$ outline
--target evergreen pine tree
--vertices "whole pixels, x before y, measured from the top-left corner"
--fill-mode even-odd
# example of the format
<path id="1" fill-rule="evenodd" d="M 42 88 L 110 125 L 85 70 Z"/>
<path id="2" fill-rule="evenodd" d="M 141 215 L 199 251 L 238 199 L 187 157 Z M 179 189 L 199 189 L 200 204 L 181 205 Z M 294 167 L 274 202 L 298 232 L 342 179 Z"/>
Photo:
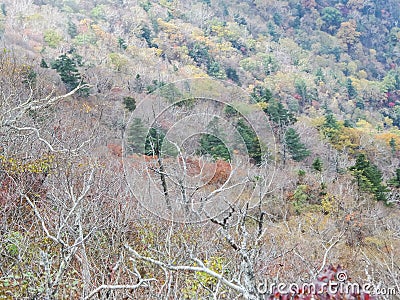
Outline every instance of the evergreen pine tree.
<path id="1" fill-rule="evenodd" d="M 215 159 L 223 159 L 229 162 L 230 158 L 230 153 L 229 151 L 223 142 L 218 136 L 223 136 L 223 132 L 220 129 L 218 125 L 218 120 L 215 116 L 208 125 L 208 129 L 210 133 L 202 134 L 200 141 L 200 145 L 199 154 L 203 155 L 207 154 L 211 155 Z"/>
<path id="2" fill-rule="evenodd" d="M 175 146 L 170 142 L 166 138 L 165 132 L 161 128 L 157 128 L 151 127 L 146 137 L 145 144 L 145 154 L 151 156 L 156 156 L 160 157 L 165 156 L 170 156 L 177 157 L 178 152 Z"/>
<path id="3" fill-rule="evenodd" d="M 396 178 L 395 176 L 397 184 L 399 187 L 400 185 L 400 168 L 396 169 Z"/>
<path id="4" fill-rule="evenodd" d="M 138 93 L 142 93 L 144 88 L 144 85 L 141 77 L 140 74 L 136 74 L 134 84 L 134 88 L 133 86 L 134 91 Z"/>
<path id="5" fill-rule="evenodd" d="M 256 164 L 260 164 L 262 161 L 262 152 L 260 143 L 256 133 L 254 131 L 242 118 L 238 120 L 237 125 L 236 127 L 239 133 L 245 144 L 249 155 L 256 163 Z"/>
<path id="6" fill-rule="evenodd" d="M 145 145 L 147 133 L 147 131 L 144 126 L 140 118 L 136 118 L 134 119 L 133 119 L 128 132 L 127 147 L 127 152 L 131 154 L 134 153 L 139 153 L 146 154 L 144 153 L 143 152 L 143 145 Z"/>
<path id="7" fill-rule="evenodd" d="M 59 74 L 68 91 L 70 91 L 78 87 L 82 80 L 80 73 L 78 72 L 77 65 L 75 59 L 71 58 L 66 54 L 62 54 L 52 65 L 52 68 L 56 70 Z M 80 92 L 81 95 L 88 95 L 88 89 L 81 89 Z"/>
<path id="8" fill-rule="evenodd" d="M 394 138 L 391 138 L 389 142 L 389 144 L 391 148 L 392 155 L 394 155 L 396 152 L 396 142 Z"/>
<path id="9" fill-rule="evenodd" d="M 315 171 L 320 172 L 322 171 L 323 165 L 322 160 L 318 157 L 313 161 L 312 166 L 312 167 Z"/>
<path id="10" fill-rule="evenodd" d="M 151 156 L 160 156 L 163 142 L 165 137 L 165 134 L 159 129 L 158 129 L 151 127 L 148 134 L 146 137 L 145 146 L 145 154 Z"/>
<path id="11" fill-rule="evenodd" d="M 365 154 L 359 154 L 357 157 L 356 162 L 354 166 L 350 167 L 350 170 L 355 178 L 356 178 L 359 189 L 374 194 L 376 200 L 381 201 L 385 201 L 387 200 L 386 196 L 387 190 L 386 186 L 383 185 L 382 175 L 381 171 L 366 158 Z"/>
<path id="12" fill-rule="evenodd" d="M 271 90 L 258 85 L 257 86 L 253 88 L 253 92 L 250 94 L 257 103 L 263 102 L 268 103 L 273 99 L 273 95 Z"/>
<path id="13" fill-rule="evenodd" d="M 349 128 L 354 128 L 354 124 L 351 120 L 347 119 L 343 121 L 345 122 L 344 123 L 343 126 Z"/>
<path id="14" fill-rule="evenodd" d="M 240 85 L 239 75 L 238 77 L 236 70 L 234 68 L 230 67 L 228 67 L 225 72 L 227 77 L 227 78 L 231 79 L 231 80 L 239 85 Z"/>
<path id="15" fill-rule="evenodd" d="M 40 67 L 43 68 L 49 68 L 45 60 L 42 58 L 41 60 Z"/>
<path id="16" fill-rule="evenodd" d="M 0 8 L 3 15 L 3 16 L 7 16 L 6 5 L 7 4 L 3 3 L 0 5 L 1 8 Z"/>
<path id="17" fill-rule="evenodd" d="M 337 134 L 337 133 L 341 126 L 340 125 L 333 114 L 332 113 L 328 113 L 325 117 L 325 121 L 323 125 L 322 126 L 322 131 L 325 136 L 326 137 L 332 140 L 333 139 L 334 139 Z"/>
<path id="18" fill-rule="evenodd" d="M 285 137 L 285 144 L 293 160 L 298 161 L 298 162 L 303 160 L 310 155 L 310 152 L 303 143 L 301 143 L 299 134 L 293 128 L 289 128 L 286 132 Z"/>
<path id="19" fill-rule="evenodd" d="M 347 91 L 349 99 L 352 99 L 356 97 L 357 96 L 357 92 L 352 83 L 352 82 L 351 78 L 348 78 L 346 82 Z"/>
<path id="20" fill-rule="evenodd" d="M 120 37 L 118 39 L 118 44 L 120 49 L 122 50 L 126 50 L 128 46 L 124 39 Z"/>
<path id="21" fill-rule="evenodd" d="M 175 156 L 177 155 L 177 151 L 174 145 L 165 139 L 165 134 L 161 128 L 155 128 L 153 127 L 148 130 L 146 128 L 143 124 L 141 118 L 135 118 L 132 122 L 128 132 L 127 147 L 127 152 L 132 154 L 133 153 L 139 153 L 151 156 L 159 156 L 164 155 Z"/>
<path id="22" fill-rule="evenodd" d="M 124 104 L 126 109 L 130 112 L 133 112 L 136 108 L 136 100 L 132 97 L 131 97 L 127 96 L 129 97 L 124 97 L 123 100 L 123 104 Z"/>
<path id="23" fill-rule="evenodd" d="M 314 81 L 316 84 L 320 84 L 321 82 L 324 83 L 326 79 L 325 78 L 325 77 L 321 68 L 317 68 L 319 69 L 316 72 L 315 77 L 316 77 Z"/>
<path id="24" fill-rule="evenodd" d="M 350 171 L 352 171 L 353 176 L 356 178 L 358 187 L 362 190 L 371 191 L 372 189 L 372 185 L 367 176 L 369 167 L 370 167 L 370 163 L 367 159 L 364 154 L 361 154 L 357 156 L 356 162 L 354 166 L 350 167 Z"/>
<path id="25" fill-rule="evenodd" d="M 202 155 L 210 154 L 215 160 L 220 159 L 222 159 L 228 161 L 230 160 L 230 155 L 229 151 L 224 144 L 219 138 L 212 134 L 203 134 L 200 140 L 200 149 L 199 153 Z"/>
<path id="26" fill-rule="evenodd" d="M 207 66 L 210 64 L 211 58 L 208 49 L 205 45 L 197 43 L 190 45 L 189 46 L 189 50 L 188 55 L 196 62 L 197 66 Z"/>
<path id="27" fill-rule="evenodd" d="M 23 80 L 22 82 L 27 86 L 31 86 L 35 84 L 37 79 L 37 73 L 30 67 L 29 67 L 25 69 L 22 74 L 23 74 Z"/>
<path id="28" fill-rule="evenodd" d="M 70 20 L 69 19 L 67 26 L 67 31 L 71 38 L 75 38 L 78 34 L 78 32 L 76 24 Z"/>
<path id="29" fill-rule="evenodd" d="M 144 25 L 142 28 L 141 33 L 141 37 L 144 38 L 149 48 L 151 48 L 153 46 L 151 38 L 151 31 L 147 25 Z"/>
<path id="30" fill-rule="evenodd" d="M 397 169 L 396 170 L 396 176 L 394 178 L 390 179 L 388 184 L 392 186 L 397 187 L 397 188 L 400 187 L 400 168 L 399 168 Z"/>
<path id="31" fill-rule="evenodd" d="M 237 117 L 239 114 L 239 112 L 232 106 L 228 104 L 226 105 L 225 105 L 224 109 L 224 113 L 228 118 Z"/>
<path id="32" fill-rule="evenodd" d="M 308 100 L 308 95 L 307 86 L 306 82 L 302 79 L 301 78 L 295 80 L 295 85 L 296 93 L 301 96 L 301 102 L 304 103 Z"/>
<path id="33" fill-rule="evenodd" d="M 211 76 L 216 78 L 220 78 L 221 79 L 226 77 L 225 71 L 222 69 L 219 63 L 215 61 L 215 62 L 210 63 L 207 68 L 207 74 Z"/>
<path id="34" fill-rule="evenodd" d="M 340 126 L 334 115 L 332 113 L 328 113 L 325 117 L 325 121 L 323 125 L 324 128 L 330 128 L 336 130 L 340 129 Z"/>
<path id="35" fill-rule="evenodd" d="M 279 102 L 275 100 L 271 100 L 269 104 L 265 110 L 264 111 L 269 115 L 271 120 L 280 127 L 285 127 L 291 125 L 296 122 L 296 119 L 294 115 L 290 112 Z"/>

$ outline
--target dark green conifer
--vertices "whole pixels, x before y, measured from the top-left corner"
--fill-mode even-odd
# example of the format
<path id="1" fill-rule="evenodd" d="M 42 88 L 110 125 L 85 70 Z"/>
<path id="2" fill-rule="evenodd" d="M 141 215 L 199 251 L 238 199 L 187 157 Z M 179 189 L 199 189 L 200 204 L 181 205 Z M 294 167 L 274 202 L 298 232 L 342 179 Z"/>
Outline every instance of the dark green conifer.
<path id="1" fill-rule="evenodd" d="M 352 83 L 352 82 L 351 78 L 348 78 L 346 82 L 347 91 L 349 99 L 352 99 L 356 97 L 357 96 L 357 92 Z"/>
<path id="2" fill-rule="evenodd" d="M 240 118 L 237 123 L 236 127 L 238 131 L 246 146 L 248 154 L 255 162 L 256 164 L 260 164 L 262 161 L 262 151 L 259 139 L 258 139 L 257 135 L 250 125 L 247 124 L 244 120 L 245 119 Z"/>
<path id="3" fill-rule="evenodd" d="M 387 190 L 386 186 L 383 184 L 382 175 L 381 171 L 374 165 L 370 163 L 365 154 L 359 154 L 357 157 L 356 162 L 354 166 L 350 167 L 350 170 L 357 181 L 357 184 L 360 190 L 368 192 L 374 194 L 376 200 L 386 202 L 387 198 L 386 196 Z"/>
<path id="4" fill-rule="evenodd" d="M 81 76 L 77 68 L 77 63 L 75 59 L 70 57 L 66 54 L 62 54 L 62 55 L 58 57 L 52 65 L 52 68 L 56 70 L 59 74 L 68 91 L 71 91 L 77 87 L 82 83 L 83 84 Z M 87 96 L 90 91 L 86 88 L 79 91 L 82 96 Z"/>
<path id="5" fill-rule="evenodd" d="M 49 68 L 45 60 L 42 58 L 41 60 L 40 67 L 45 68 Z"/>
<path id="6" fill-rule="evenodd" d="M 123 98 L 123 103 L 125 107 L 129 112 L 133 112 L 136 108 L 136 100 L 132 97 L 128 96 Z"/>
<path id="7" fill-rule="evenodd" d="M 291 128 L 290 128 L 286 131 L 285 138 L 285 144 L 293 160 L 298 161 L 298 162 L 303 160 L 310 155 L 310 152 L 302 142 L 301 142 L 299 134 L 297 133 L 295 129 Z"/>
<path id="8" fill-rule="evenodd" d="M 312 167 L 315 171 L 320 172 L 322 171 L 323 165 L 322 160 L 318 157 L 313 161 L 312 166 Z"/>
<path id="9" fill-rule="evenodd" d="M 220 138 L 224 138 L 225 134 L 223 132 L 220 128 L 218 122 L 218 120 L 215 116 L 208 125 L 208 129 L 209 133 L 202 134 L 200 141 L 200 146 L 199 153 L 202 155 L 209 154 L 215 159 L 223 159 L 229 162 L 230 158 L 230 153 L 228 149 L 224 143 Z"/>

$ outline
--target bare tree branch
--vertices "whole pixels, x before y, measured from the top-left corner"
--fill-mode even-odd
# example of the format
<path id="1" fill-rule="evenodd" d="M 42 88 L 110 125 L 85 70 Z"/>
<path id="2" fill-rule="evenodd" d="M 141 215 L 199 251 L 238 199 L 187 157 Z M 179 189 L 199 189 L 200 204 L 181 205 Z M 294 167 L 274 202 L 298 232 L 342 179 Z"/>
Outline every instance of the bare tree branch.
<path id="1" fill-rule="evenodd" d="M 125 248 L 135 257 L 142 260 L 152 263 L 156 265 L 170 270 L 177 271 L 183 270 L 184 271 L 203 272 L 219 280 L 224 284 L 242 294 L 246 294 L 246 291 L 242 285 L 235 284 L 224 277 L 220 274 L 206 267 L 201 261 L 197 259 L 192 259 L 201 266 L 197 267 L 191 266 L 170 265 L 152 258 L 143 256 L 138 253 L 128 245 L 125 245 Z"/>

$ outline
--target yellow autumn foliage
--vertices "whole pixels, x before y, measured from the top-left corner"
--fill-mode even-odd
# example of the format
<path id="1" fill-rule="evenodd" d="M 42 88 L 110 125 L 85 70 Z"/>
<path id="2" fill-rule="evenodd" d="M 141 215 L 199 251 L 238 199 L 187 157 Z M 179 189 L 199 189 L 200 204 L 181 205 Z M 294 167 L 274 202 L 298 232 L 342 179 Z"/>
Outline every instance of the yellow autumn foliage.
<path id="1" fill-rule="evenodd" d="M 400 134 L 398 133 L 389 132 L 386 132 L 375 135 L 375 137 L 376 139 L 384 141 L 387 146 L 390 146 L 390 141 L 393 139 L 395 142 L 396 150 L 400 150 Z"/>
<path id="2" fill-rule="evenodd" d="M 0 161 L 3 169 L 7 172 L 11 174 L 20 174 L 26 172 L 35 174 L 39 174 L 44 173 L 49 171 L 54 160 L 54 155 L 47 155 L 41 158 L 32 161 L 24 162 L 23 160 L 11 157 L 7 157 L 0 155 Z"/>
<path id="3" fill-rule="evenodd" d="M 350 154 L 356 151 L 360 144 L 361 135 L 359 130 L 354 128 L 342 127 L 334 136 L 333 134 L 332 141 L 333 145 L 335 149 L 343 151 L 344 150 L 348 150 Z"/>

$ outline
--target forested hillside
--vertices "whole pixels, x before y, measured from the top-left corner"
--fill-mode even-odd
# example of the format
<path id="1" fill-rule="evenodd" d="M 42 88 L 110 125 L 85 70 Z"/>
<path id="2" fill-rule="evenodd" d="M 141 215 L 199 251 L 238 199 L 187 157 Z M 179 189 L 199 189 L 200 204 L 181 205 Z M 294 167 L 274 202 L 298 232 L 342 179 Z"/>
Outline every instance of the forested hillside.
<path id="1" fill-rule="evenodd" d="M 369 284 L 363 291 L 338 293 L 327 291 L 315 294 L 313 299 L 394 299 L 400 294 L 400 26 L 400 2 L 396 0 L 304 0 L 300 1 L 234 0 L 91 1 L 85 0 L 0 0 L 0 299 L 292 299 L 277 285 L 313 283 L 317 287 L 330 282 Z M 298 299 L 311 299 L 310 292 L 296 289 Z"/>

